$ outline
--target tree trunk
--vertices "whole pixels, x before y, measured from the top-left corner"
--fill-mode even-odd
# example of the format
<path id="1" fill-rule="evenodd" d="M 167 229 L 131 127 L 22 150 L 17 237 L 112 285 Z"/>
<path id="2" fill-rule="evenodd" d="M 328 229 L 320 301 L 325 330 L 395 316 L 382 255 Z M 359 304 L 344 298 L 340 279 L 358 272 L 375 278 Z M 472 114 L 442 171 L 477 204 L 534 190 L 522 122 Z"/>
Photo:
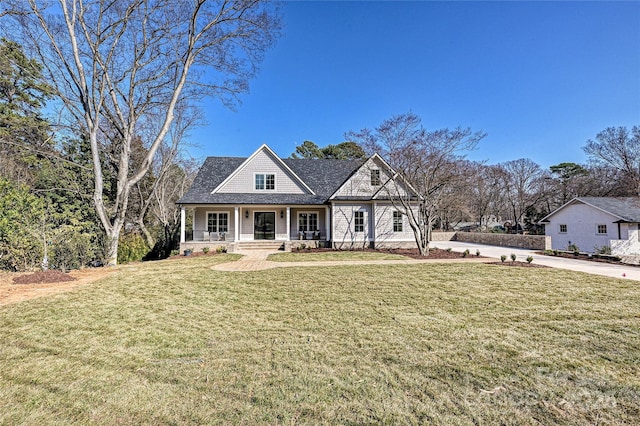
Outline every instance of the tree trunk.
<path id="1" fill-rule="evenodd" d="M 109 229 L 105 231 L 106 236 L 105 249 L 105 266 L 117 266 L 118 255 L 119 239 L 120 233 L 122 226 L 122 222 L 118 221 L 114 226 L 109 227 Z"/>
<path id="2" fill-rule="evenodd" d="M 137 223 L 145 238 L 147 244 L 150 249 L 153 249 L 155 245 L 155 240 L 142 219 L 138 219 Z"/>

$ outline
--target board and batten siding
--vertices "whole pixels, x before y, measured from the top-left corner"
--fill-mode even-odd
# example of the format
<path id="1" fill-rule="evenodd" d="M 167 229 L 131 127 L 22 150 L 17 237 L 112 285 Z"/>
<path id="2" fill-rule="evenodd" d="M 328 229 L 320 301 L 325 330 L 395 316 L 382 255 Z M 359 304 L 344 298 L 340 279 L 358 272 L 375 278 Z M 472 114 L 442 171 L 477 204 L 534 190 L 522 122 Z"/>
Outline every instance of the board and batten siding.
<path id="1" fill-rule="evenodd" d="M 278 194 L 304 194 L 308 192 L 289 171 L 282 167 L 279 159 L 275 159 L 265 151 L 261 151 L 238 171 L 231 179 L 218 189 L 217 193 L 243 193 L 266 192 Z M 275 190 L 256 190 L 254 177 L 256 173 L 275 174 Z"/>

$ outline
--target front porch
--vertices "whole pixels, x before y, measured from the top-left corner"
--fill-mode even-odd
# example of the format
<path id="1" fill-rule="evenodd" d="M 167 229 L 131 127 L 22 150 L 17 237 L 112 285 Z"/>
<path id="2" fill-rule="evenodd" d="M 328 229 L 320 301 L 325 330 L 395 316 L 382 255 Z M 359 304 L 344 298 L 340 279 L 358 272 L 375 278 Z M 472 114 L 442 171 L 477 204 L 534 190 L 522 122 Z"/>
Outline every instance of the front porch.
<path id="1" fill-rule="evenodd" d="M 215 251 L 218 247 L 223 247 L 229 252 L 234 252 L 245 246 L 250 247 L 250 243 L 263 242 L 270 246 L 279 246 L 286 250 L 301 245 L 317 247 L 326 246 L 331 241 L 330 208 L 325 205 L 313 205 L 295 206 L 273 205 L 232 206 L 216 205 L 181 206 L 181 233 L 180 248 L 181 252 L 188 248 L 198 251 L 205 247 Z M 187 226 L 187 207 L 190 214 L 190 222 Z"/>

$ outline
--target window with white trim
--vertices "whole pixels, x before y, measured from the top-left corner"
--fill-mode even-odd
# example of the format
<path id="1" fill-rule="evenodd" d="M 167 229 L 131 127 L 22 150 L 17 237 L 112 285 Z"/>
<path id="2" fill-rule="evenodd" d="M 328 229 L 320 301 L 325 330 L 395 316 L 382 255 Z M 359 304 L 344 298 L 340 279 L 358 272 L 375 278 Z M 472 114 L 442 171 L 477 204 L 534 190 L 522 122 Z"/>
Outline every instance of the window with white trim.
<path id="1" fill-rule="evenodd" d="M 303 212 L 298 214 L 298 228 L 299 232 L 315 231 L 319 230 L 318 225 L 318 213 L 310 212 Z"/>
<path id="2" fill-rule="evenodd" d="M 567 233 L 567 224 L 559 224 L 559 233 Z"/>
<path id="3" fill-rule="evenodd" d="M 228 213 L 224 212 L 207 212 L 207 232 L 228 232 Z"/>
<path id="4" fill-rule="evenodd" d="M 606 235 L 607 233 L 607 225 L 605 224 L 598 224 L 596 227 L 596 231 L 597 235 Z"/>
<path id="5" fill-rule="evenodd" d="M 275 174 L 255 173 L 255 190 L 275 190 Z"/>
<path id="6" fill-rule="evenodd" d="M 394 211 L 393 214 L 393 232 L 403 232 L 403 215 L 402 213 L 398 211 Z"/>
<path id="7" fill-rule="evenodd" d="M 362 211 L 355 211 L 354 214 L 354 231 L 357 232 L 364 232 L 364 212 Z"/>

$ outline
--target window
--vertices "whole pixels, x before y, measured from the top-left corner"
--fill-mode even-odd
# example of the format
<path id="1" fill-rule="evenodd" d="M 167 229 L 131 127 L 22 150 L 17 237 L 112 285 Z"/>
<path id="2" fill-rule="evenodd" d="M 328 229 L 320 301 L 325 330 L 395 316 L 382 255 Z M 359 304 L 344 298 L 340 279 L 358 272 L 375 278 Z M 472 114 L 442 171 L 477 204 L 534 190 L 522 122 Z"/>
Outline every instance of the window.
<path id="1" fill-rule="evenodd" d="M 374 186 L 380 186 L 381 183 L 380 178 L 380 170 L 376 169 L 372 170 L 371 171 L 371 185 Z"/>
<path id="2" fill-rule="evenodd" d="M 565 224 L 560 224 L 559 227 L 559 233 L 567 233 L 567 225 Z"/>
<path id="3" fill-rule="evenodd" d="M 393 231 L 396 232 L 403 232 L 403 215 L 402 213 L 398 211 L 394 211 L 393 214 Z"/>
<path id="4" fill-rule="evenodd" d="M 275 174 L 255 174 L 255 190 L 275 190 Z"/>
<path id="5" fill-rule="evenodd" d="M 225 213 L 207 213 L 207 232 L 228 232 L 228 213 L 224 212 Z"/>
<path id="6" fill-rule="evenodd" d="M 597 225 L 597 234 L 600 235 L 606 235 L 607 233 L 607 225 L 605 224 L 601 224 Z"/>
<path id="7" fill-rule="evenodd" d="M 357 211 L 355 212 L 354 213 L 354 231 L 357 232 L 364 232 L 364 212 L 362 211 Z"/>
<path id="8" fill-rule="evenodd" d="M 318 230 L 318 213 L 300 213 L 298 216 L 298 228 L 299 232 L 316 231 Z"/>
<path id="9" fill-rule="evenodd" d="M 275 175 L 273 174 L 266 174 L 265 177 L 265 189 L 268 190 L 275 190 Z"/>

